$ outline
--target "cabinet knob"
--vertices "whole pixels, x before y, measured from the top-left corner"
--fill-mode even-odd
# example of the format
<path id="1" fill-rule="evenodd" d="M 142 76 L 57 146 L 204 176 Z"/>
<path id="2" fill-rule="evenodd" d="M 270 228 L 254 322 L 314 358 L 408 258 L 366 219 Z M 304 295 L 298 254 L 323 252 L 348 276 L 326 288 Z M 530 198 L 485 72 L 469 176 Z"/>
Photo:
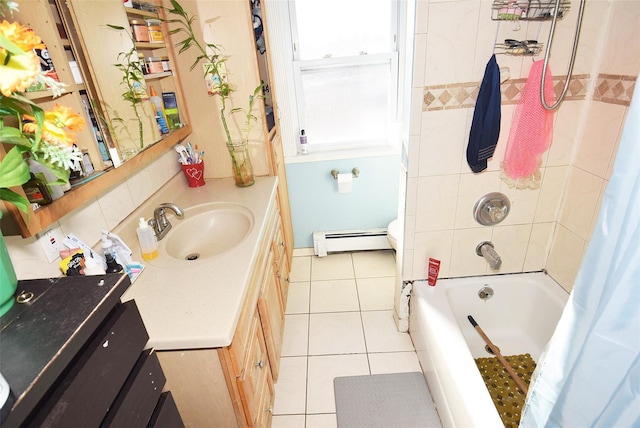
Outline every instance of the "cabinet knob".
<path id="1" fill-rule="evenodd" d="M 273 413 L 273 406 L 270 406 L 265 410 L 269 413 Z"/>
<path id="2" fill-rule="evenodd" d="M 264 368 L 264 362 L 261 360 L 253 365 L 256 367 L 259 367 L 260 369 Z"/>

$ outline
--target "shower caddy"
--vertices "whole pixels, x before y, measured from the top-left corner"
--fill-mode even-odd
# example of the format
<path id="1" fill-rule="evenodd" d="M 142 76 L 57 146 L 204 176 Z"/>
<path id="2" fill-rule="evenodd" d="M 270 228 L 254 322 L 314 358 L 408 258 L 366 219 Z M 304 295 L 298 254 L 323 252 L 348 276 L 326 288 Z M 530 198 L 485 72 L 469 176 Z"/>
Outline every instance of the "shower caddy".
<path id="1" fill-rule="evenodd" d="M 545 52 L 540 93 L 540 100 L 544 108 L 548 110 L 554 110 L 560 105 L 569 87 L 575 59 L 584 10 L 585 0 L 580 0 L 577 22 L 569 65 L 564 86 L 562 92 L 554 104 L 548 105 L 544 97 L 544 82 L 557 20 L 564 18 L 570 8 L 570 0 L 493 0 L 492 7 L 492 20 L 503 21 L 551 21 L 549 36 Z M 497 52 L 511 55 L 525 55 L 534 56 L 541 52 L 542 45 L 535 40 L 520 41 L 508 39 L 503 43 L 495 43 L 494 52 L 497 48 Z M 499 29 L 499 25 L 496 34 L 496 39 Z"/>
<path id="2" fill-rule="evenodd" d="M 556 0 L 539 1 L 533 0 L 494 0 L 492 4 L 491 15 L 491 19 L 497 21 L 538 21 L 540 22 L 552 20 L 555 14 L 558 19 L 563 19 L 567 14 L 570 8 L 570 0 L 560 0 L 557 8 L 558 14 L 553 13 L 556 9 Z M 528 40 L 520 41 L 511 39 L 507 39 L 502 43 L 495 43 L 495 52 L 509 55 L 520 56 L 535 56 L 540 53 L 544 45 L 536 40 Z"/>

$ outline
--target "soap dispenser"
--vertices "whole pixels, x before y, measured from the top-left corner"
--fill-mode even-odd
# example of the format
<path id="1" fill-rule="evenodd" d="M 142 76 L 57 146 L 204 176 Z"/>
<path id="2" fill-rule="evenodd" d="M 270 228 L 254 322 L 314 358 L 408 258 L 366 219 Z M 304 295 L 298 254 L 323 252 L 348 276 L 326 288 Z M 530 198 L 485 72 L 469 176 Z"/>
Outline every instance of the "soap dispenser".
<path id="1" fill-rule="evenodd" d="M 139 220 L 139 224 L 136 230 L 140 245 L 141 251 L 142 256 L 144 260 L 152 260 L 158 256 L 158 247 L 157 242 L 154 231 L 142 216 Z"/>

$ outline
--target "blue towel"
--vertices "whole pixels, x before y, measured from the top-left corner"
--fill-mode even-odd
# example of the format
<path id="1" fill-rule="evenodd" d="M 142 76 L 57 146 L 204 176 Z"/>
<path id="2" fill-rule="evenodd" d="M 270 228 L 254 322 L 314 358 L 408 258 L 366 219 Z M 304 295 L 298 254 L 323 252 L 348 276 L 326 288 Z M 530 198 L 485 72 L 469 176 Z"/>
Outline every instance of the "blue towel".
<path id="1" fill-rule="evenodd" d="M 499 68 L 494 54 L 492 56 L 486 66 L 483 80 L 481 84 L 476 103 L 472 122 L 470 132 L 466 155 L 468 164 L 474 173 L 479 173 L 487 168 L 487 159 L 492 157 L 496 147 L 500 131 L 501 109 L 500 76 Z"/>

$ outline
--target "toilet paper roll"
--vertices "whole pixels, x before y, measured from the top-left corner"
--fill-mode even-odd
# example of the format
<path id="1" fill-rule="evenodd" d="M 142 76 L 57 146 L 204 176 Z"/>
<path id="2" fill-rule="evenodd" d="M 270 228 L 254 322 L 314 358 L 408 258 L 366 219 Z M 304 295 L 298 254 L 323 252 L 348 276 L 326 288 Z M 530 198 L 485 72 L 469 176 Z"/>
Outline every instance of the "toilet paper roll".
<path id="1" fill-rule="evenodd" d="M 337 178 L 338 184 L 338 189 L 339 193 L 350 193 L 352 190 L 353 174 L 351 173 L 340 173 Z"/>

